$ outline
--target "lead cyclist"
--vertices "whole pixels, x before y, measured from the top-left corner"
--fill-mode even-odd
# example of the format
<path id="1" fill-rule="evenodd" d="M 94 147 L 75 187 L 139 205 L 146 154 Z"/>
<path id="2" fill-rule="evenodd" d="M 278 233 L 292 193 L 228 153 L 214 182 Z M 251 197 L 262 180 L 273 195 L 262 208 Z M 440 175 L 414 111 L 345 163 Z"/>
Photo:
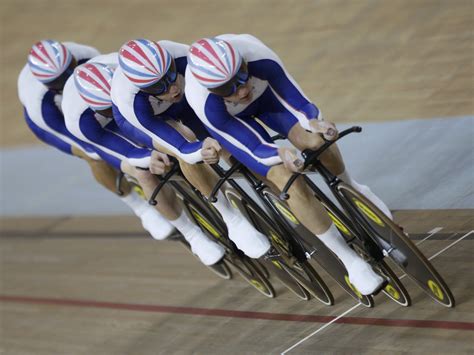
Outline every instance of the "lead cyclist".
<path id="1" fill-rule="evenodd" d="M 279 57 L 257 38 L 247 34 L 236 35 L 228 34 L 210 38 L 203 38 L 192 44 L 189 51 L 185 93 L 189 103 L 215 139 L 236 158 L 256 173 L 264 177 L 281 191 L 293 172 L 300 171 L 301 165 L 293 148 L 279 147 L 273 143 L 268 133 L 256 118 L 275 131 L 287 137 L 298 150 L 317 148 L 324 142 L 323 138 L 332 140 L 337 138 L 337 130 L 334 124 L 323 120 L 320 110 L 306 97 L 301 89 L 284 67 Z M 370 265 L 348 246 L 321 204 L 313 195 L 302 179 L 297 179 L 290 192 L 289 206 L 299 220 L 340 258 L 348 271 L 350 281 L 362 294 L 367 295 L 378 291 L 383 284 L 383 279 L 373 271 Z M 322 157 L 322 161 L 333 173 L 365 195 L 386 214 L 391 217 L 389 209 L 369 188 L 356 182 L 345 169 L 341 154 L 335 144 Z"/>

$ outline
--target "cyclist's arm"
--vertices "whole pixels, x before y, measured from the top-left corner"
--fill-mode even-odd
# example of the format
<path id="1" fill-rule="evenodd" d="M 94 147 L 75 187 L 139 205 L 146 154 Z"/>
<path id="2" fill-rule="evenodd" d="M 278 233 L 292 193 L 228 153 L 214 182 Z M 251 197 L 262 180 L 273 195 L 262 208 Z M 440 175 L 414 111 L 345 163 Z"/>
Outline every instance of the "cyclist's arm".
<path id="1" fill-rule="evenodd" d="M 102 158 L 116 167 L 120 169 L 120 163 L 117 164 L 117 160 L 127 160 L 130 165 L 145 168 L 149 167 L 150 150 L 146 148 L 142 148 L 137 146 L 120 135 L 106 127 L 102 127 L 96 118 L 94 112 L 88 109 L 81 115 L 76 125 L 74 120 L 66 120 L 67 127 L 73 134 L 91 144 L 95 147 L 97 152 Z"/>
<path id="2" fill-rule="evenodd" d="M 71 145 L 48 131 L 44 130 L 34 123 L 28 115 L 26 109 L 24 109 L 24 114 L 25 120 L 27 124 L 36 137 L 47 144 L 52 146 L 68 154 L 72 155 L 72 149 Z"/>
<path id="3" fill-rule="evenodd" d="M 249 62 L 249 69 L 250 73 L 255 73 L 255 77 L 268 81 L 272 90 L 284 107 L 294 115 L 305 129 L 311 130 L 309 123 L 310 120 L 323 118 L 321 113 L 317 107 L 305 97 L 301 89 L 284 67 L 280 60 L 276 56 L 273 58 L 265 58 Z"/>
<path id="4" fill-rule="evenodd" d="M 202 160 L 201 154 L 202 142 L 190 142 L 174 128 L 165 122 L 164 117 L 154 116 L 152 108 L 148 102 L 142 97 L 135 100 L 134 111 L 138 122 L 146 131 L 153 141 L 153 147 L 156 149 L 166 151 L 175 156 L 191 164 L 194 164 Z"/>
<path id="5" fill-rule="evenodd" d="M 282 163 L 278 153 L 278 146 L 266 141 L 249 125 L 243 120 L 229 113 L 222 99 L 214 95 L 208 95 L 204 109 L 206 119 L 205 123 L 213 135 L 217 135 L 225 140 L 224 145 L 228 144 L 244 152 L 260 163 L 269 166 Z"/>

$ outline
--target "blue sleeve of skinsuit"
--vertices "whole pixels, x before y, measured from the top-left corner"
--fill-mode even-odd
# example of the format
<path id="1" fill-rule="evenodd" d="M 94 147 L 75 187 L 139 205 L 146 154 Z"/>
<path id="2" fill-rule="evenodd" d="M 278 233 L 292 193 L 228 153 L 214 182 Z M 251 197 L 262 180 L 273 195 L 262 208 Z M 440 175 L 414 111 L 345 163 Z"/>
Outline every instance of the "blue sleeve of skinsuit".
<path id="1" fill-rule="evenodd" d="M 62 140 L 49 132 L 44 130 L 35 124 L 30 118 L 27 112 L 26 108 L 24 108 L 24 116 L 27 124 L 31 130 L 39 139 L 47 144 L 52 146 L 68 154 L 72 155 L 72 148 L 70 144 Z"/>
<path id="2" fill-rule="evenodd" d="M 66 136 L 75 142 L 80 146 L 87 150 L 94 151 L 96 150 L 89 144 L 80 140 L 69 132 L 66 127 L 63 114 L 58 108 L 54 102 L 54 98 L 55 94 L 50 91 L 49 90 L 44 97 L 42 102 L 41 109 L 42 116 L 46 124 L 52 129 L 62 135 Z"/>
<path id="3" fill-rule="evenodd" d="M 154 149 L 153 144 L 152 138 L 139 129 L 134 126 L 128 122 L 124 116 L 120 112 L 120 111 L 116 105 L 112 105 L 113 111 L 114 120 L 118 127 L 123 133 L 126 137 L 137 143 L 146 147 L 153 150 Z"/>
<path id="4" fill-rule="evenodd" d="M 179 58 L 175 58 L 175 62 L 177 71 L 184 76 L 187 64 L 187 57 L 177 57 Z"/>
<path id="5" fill-rule="evenodd" d="M 266 141 L 262 142 L 262 137 L 242 121 L 228 113 L 227 109 L 222 99 L 212 94 L 210 94 L 207 99 L 205 106 L 205 114 L 212 126 L 211 129 L 216 131 L 221 136 L 227 139 L 223 133 L 225 133 L 238 141 L 240 145 L 249 149 L 257 159 L 263 159 L 278 156 L 278 150 L 276 146 Z M 236 145 L 237 148 L 242 149 L 242 148 Z"/>
<path id="6" fill-rule="evenodd" d="M 154 116 L 152 108 L 146 96 L 137 94 L 135 98 L 134 105 L 134 110 L 138 119 L 143 126 L 163 141 L 172 146 L 182 154 L 191 154 L 196 152 L 202 148 L 202 142 L 189 142 L 176 130 L 165 122 L 164 117 Z M 162 116 L 166 116 L 166 112 L 164 112 Z"/>
<path id="7" fill-rule="evenodd" d="M 319 109 L 312 103 L 308 101 L 294 85 L 287 76 L 285 70 L 277 62 L 270 59 L 263 59 L 248 63 L 249 73 L 258 78 L 268 81 L 271 86 L 277 93 L 285 101 L 296 110 L 301 112 L 309 119 L 317 118 L 319 114 Z"/>
<path id="8" fill-rule="evenodd" d="M 150 156 L 150 151 L 149 149 L 137 147 L 119 135 L 110 130 L 102 127 L 95 117 L 94 112 L 88 108 L 80 117 L 79 126 L 81 131 L 88 140 L 94 143 L 94 145 L 103 152 L 96 151 L 105 160 L 120 169 L 120 161 L 124 159 L 139 159 Z M 119 154 L 119 156 L 114 156 L 106 151 L 109 150 Z"/>

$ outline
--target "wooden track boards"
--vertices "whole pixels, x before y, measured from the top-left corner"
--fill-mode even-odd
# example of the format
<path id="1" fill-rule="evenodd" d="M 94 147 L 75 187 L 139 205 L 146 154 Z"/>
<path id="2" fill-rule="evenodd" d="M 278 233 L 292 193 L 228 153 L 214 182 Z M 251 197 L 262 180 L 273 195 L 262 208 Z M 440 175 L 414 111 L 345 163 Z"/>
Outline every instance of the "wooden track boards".
<path id="1" fill-rule="evenodd" d="M 315 301 L 305 302 L 296 300 L 278 281 L 272 280 L 279 295 L 276 299 L 266 299 L 248 286 L 237 276 L 231 281 L 220 280 L 202 266 L 180 246 L 172 242 L 157 242 L 145 237 L 134 219 L 109 218 L 32 219 L 2 219 L 2 279 L 0 303 L 3 324 L 1 349 L 10 354 L 84 354 L 89 353 L 112 354 L 205 354 L 280 353 L 356 304 L 345 293 L 322 273 L 336 299 L 336 305 L 328 308 Z M 306 341 L 291 352 L 297 354 L 346 352 L 367 353 L 419 352 L 424 353 L 466 352 L 473 347 L 472 333 L 474 329 L 472 263 L 473 241 L 472 234 L 432 261 L 446 279 L 458 301 L 456 309 L 446 309 L 432 302 L 408 279 L 403 280 L 413 298 L 413 307 L 401 308 L 379 295 L 374 309 L 355 308 L 345 318 L 346 324 L 334 324 Z M 419 247 L 429 257 L 474 229 L 474 219 L 469 210 L 445 211 L 400 211 L 396 213 L 397 220 L 406 226 L 418 243 L 435 227 L 443 228 Z"/>

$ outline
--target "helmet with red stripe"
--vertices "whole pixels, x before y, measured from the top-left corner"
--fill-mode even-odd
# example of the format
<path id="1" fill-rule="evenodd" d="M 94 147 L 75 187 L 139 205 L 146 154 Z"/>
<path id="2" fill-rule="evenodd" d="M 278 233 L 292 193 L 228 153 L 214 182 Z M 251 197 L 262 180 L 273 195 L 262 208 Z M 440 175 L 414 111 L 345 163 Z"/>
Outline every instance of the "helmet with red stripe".
<path id="1" fill-rule="evenodd" d="M 113 69 L 105 64 L 89 62 L 77 67 L 74 71 L 74 82 L 79 94 L 91 109 L 95 111 L 105 110 L 112 107 L 111 90 L 111 85 L 113 74 Z"/>
<path id="2" fill-rule="evenodd" d="M 62 43 L 52 40 L 42 40 L 33 45 L 28 56 L 28 64 L 33 75 L 40 81 L 45 84 L 50 82 L 56 79 L 63 74 L 71 63 L 72 55 L 70 51 Z"/>
<path id="3" fill-rule="evenodd" d="M 191 45 L 188 55 L 188 63 L 193 74 L 200 84 L 207 88 L 215 88 L 226 83 L 234 77 L 240 68 L 242 61 L 242 57 L 238 51 L 228 42 L 224 40 L 216 38 L 204 38 L 197 41 Z"/>
<path id="4" fill-rule="evenodd" d="M 122 46 L 119 52 L 119 65 L 126 77 L 135 85 L 140 88 L 146 88 L 156 83 L 166 74 L 172 63 L 172 57 L 168 51 L 157 42 L 144 39 L 137 39 L 128 42 Z"/>

